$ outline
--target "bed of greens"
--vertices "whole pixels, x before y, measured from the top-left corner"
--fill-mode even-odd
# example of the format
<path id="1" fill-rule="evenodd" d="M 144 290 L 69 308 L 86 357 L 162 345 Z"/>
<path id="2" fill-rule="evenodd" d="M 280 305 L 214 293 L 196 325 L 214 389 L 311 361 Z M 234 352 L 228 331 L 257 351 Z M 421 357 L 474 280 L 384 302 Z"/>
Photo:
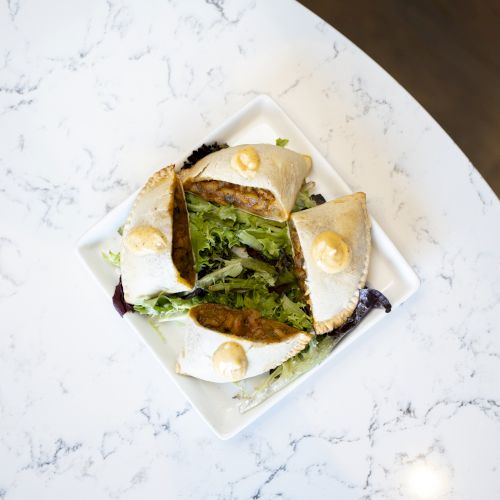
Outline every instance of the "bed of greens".
<path id="1" fill-rule="evenodd" d="M 218 206 L 187 192 L 186 197 L 189 216 L 192 243 L 198 277 L 195 291 L 188 294 L 160 295 L 135 306 L 136 311 L 162 321 L 176 319 L 194 305 L 201 303 L 216 303 L 238 308 L 249 308 L 258 310 L 265 317 L 283 322 L 302 330 L 311 330 L 311 320 L 293 271 L 292 251 L 286 224 L 263 219 L 228 206 Z"/>

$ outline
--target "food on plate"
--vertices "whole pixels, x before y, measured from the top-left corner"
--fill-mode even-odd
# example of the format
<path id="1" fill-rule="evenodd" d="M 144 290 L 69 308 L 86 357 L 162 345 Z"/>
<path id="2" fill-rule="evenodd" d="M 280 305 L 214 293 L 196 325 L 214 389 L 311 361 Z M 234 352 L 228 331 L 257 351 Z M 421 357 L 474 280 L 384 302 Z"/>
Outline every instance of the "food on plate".
<path id="1" fill-rule="evenodd" d="M 102 255 L 112 264 L 120 266 L 121 278 L 112 299 L 120 315 L 134 311 L 155 322 L 183 320 L 184 347 L 177 357 L 177 373 L 216 383 L 239 382 L 240 411 L 247 411 L 323 361 L 342 339 L 374 308 L 392 308 L 381 292 L 366 287 L 371 245 L 370 225 L 364 192 L 326 201 L 321 194 L 314 194 L 314 183 L 305 181 L 313 163 L 309 157 L 286 149 L 287 139 L 278 139 L 275 146 L 264 144 L 245 144 L 231 147 L 215 143 L 201 146 L 189 156 L 177 175 L 171 166 L 152 176 L 138 196 L 122 232 L 121 253 L 108 252 Z M 243 386 L 249 379 L 265 373 L 265 378 L 248 392 Z"/>
<path id="2" fill-rule="evenodd" d="M 365 286 L 368 272 L 371 246 L 370 223 L 366 206 L 366 197 L 364 193 L 355 193 L 325 203 L 321 205 L 292 214 L 289 224 L 294 256 L 296 273 L 301 287 L 311 311 L 315 333 L 322 334 L 328 332 L 342 325 L 353 313 L 359 301 L 359 290 Z"/>
<path id="3" fill-rule="evenodd" d="M 224 148 L 207 155 L 188 168 L 181 169 L 180 175 L 186 191 L 196 194 L 208 201 L 223 205 L 229 205 L 262 217 L 278 221 L 286 221 L 293 207 L 299 191 L 305 178 L 310 173 L 312 161 L 309 156 L 300 154 L 282 147 L 268 144 L 246 144 Z"/>
<path id="4" fill-rule="evenodd" d="M 181 374 L 190 375 L 197 378 L 214 382 L 233 382 L 252 377 L 271 370 L 297 354 L 305 348 L 312 338 L 311 334 L 297 329 L 280 322 L 263 318 L 258 311 L 250 309 L 235 309 L 216 304 L 200 304 L 190 309 L 186 326 L 184 348 L 177 360 L 176 371 Z"/>
<path id="5" fill-rule="evenodd" d="M 120 257 L 121 276 L 125 301 L 131 304 L 137 304 L 148 298 L 161 292 L 172 293 L 190 291 L 194 287 L 196 276 L 190 236 L 188 215 L 182 185 L 172 165 L 155 173 L 148 181 L 137 197 L 124 227 Z"/>

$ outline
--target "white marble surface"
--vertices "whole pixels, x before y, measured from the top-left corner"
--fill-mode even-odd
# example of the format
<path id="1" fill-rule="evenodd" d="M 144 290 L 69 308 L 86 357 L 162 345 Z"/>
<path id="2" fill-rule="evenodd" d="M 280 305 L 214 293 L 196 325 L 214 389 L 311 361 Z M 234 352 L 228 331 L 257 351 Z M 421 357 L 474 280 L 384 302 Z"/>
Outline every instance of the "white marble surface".
<path id="1" fill-rule="evenodd" d="M 432 498 L 424 492 L 437 492 L 434 498 L 487 499 L 500 498 L 500 272 L 500 212 L 498 199 L 447 135 L 399 85 L 340 34 L 299 5 L 288 1 L 64 1 L 8 0 L 0 4 L 0 400 L 0 499 L 206 498 L 210 499 L 325 498 L 357 499 Z M 421 291 L 339 359 L 241 435 L 228 442 L 219 441 L 199 419 L 140 342 L 113 311 L 75 257 L 74 244 L 79 235 L 142 183 L 148 173 L 173 160 L 257 93 L 274 96 L 353 188 L 368 192 L 370 210 L 422 278 Z"/>

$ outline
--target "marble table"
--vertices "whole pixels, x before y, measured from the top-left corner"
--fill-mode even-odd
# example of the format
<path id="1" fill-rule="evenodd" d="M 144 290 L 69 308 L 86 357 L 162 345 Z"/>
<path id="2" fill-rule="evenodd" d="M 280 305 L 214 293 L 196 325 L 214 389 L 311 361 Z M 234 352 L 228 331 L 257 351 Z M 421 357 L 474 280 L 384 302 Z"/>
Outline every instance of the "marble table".
<path id="1" fill-rule="evenodd" d="M 0 499 L 116 499 L 160 498 L 225 499 L 312 498 L 367 499 L 421 498 L 500 499 L 500 272 L 500 212 L 498 200 L 470 162 L 434 120 L 388 74 L 337 31 L 295 2 L 280 0 L 130 2 L 119 0 L 74 2 L 10 0 L 0 5 L 0 328 Z M 140 185 L 150 173 L 172 160 L 258 93 L 267 93 L 279 102 L 353 189 L 368 192 L 370 210 L 423 281 L 420 291 L 337 360 L 240 435 L 225 443 L 213 436 L 141 343 L 110 307 L 75 255 L 75 242 L 83 232 Z"/>

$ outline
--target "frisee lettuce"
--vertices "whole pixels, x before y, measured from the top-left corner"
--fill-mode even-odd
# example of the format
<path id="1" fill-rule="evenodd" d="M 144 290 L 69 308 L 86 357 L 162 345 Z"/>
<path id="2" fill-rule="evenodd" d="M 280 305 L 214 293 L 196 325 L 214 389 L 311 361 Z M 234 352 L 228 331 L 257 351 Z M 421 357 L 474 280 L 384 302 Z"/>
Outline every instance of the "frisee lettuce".
<path id="1" fill-rule="evenodd" d="M 305 311 L 305 303 L 301 302 L 293 291 L 283 295 L 269 290 L 264 283 L 260 283 L 251 279 L 243 280 L 214 285 L 215 291 L 210 291 L 205 294 L 185 299 L 179 296 L 161 294 L 134 306 L 135 311 L 141 314 L 149 316 L 161 322 L 179 319 L 185 315 L 193 306 L 203 303 L 215 303 L 239 309 L 256 309 L 266 318 L 283 322 L 301 330 L 310 330 L 312 326 L 311 319 Z"/>
<path id="2" fill-rule="evenodd" d="M 198 275 L 197 288 L 204 293 L 189 296 L 160 294 L 135 306 L 135 311 L 162 321 L 177 319 L 186 314 L 191 307 L 201 303 L 215 303 L 237 308 L 249 308 L 258 310 L 264 317 L 283 322 L 302 330 L 312 330 L 312 322 L 294 274 L 292 252 L 286 224 L 264 219 L 228 206 L 218 206 L 188 192 L 186 196 L 195 264 Z"/>
<path id="3" fill-rule="evenodd" d="M 239 276 L 247 270 L 254 277 L 259 281 L 263 281 L 272 287 L 278 279 L 278 274 L 276 269 L 269 264 L 251 257 L 245 258 L 236 258 L 226 261 L 221 261 L 225 264 L 218 269 L 207 274 L 197 281 L 197 287 L 211 290 L 213 286 L 219 282 L 223 281 L 227 278 L 234 278 Z"/>
<path id="4" fill-rule="evenodd" d="M 158 296 L 144 300 L 139 304 L 134 304 L 134 310 L 140 314 L 149 316 L 159 321 L 168 321 L 178 319 L 186 315 L 189 309 L 200 302 L 200 297 L 194 297 L 190 299 L 184 299 L 180 297 L 160 293 Z"/>
<path id="5" fill-rule="evenodd" d="M 293 206 L 292 212 L 296 212 L 316 206 L 317 204 L 313 197 L 312 192 L 314 188 L 314 182 L 308 182 L 303 185 L 297 196 L 294 207 Z"/>
<path id="6" fill-rule="evenodd" d="M 248 246 L 260 252 L 268 259 L 278 259 L 282 248 L 291 256 L 291 248 L 286 224 L 269 220 L 250 214 L 229 206 L 218 206 L 188 192 L 186 197 L 189 214 L 192 244 L 195 257 L 196 272 L 221 268 L 221 259 L 228 259 L 231 255 L 231 248 L 237 246 Z"/>
<path id="7" fill-rule="evenodd" d="M 120 267 L 120 252 L 114 252 L 110 250 L 107 252 L 102 251 L 101 254 L 103 258 L 113 265 L 117 267 Z"/>
<path id="8" fill-rule="evenodd" d="M 243 413 L 258 405 L 302 375 L 320 363 L 327 358 L 339 341 L 336 337 L 325 335 L 313 337 L 306 348 L 295 356 L 289 359 L 280 365 L 275 369 L 256 387 L 250 391 L 246 391 L 244 384 L 239 384 L 240 388 L 240 392 L 236 395 L 236 399 L 240 399 L 239 410 Z"/>

